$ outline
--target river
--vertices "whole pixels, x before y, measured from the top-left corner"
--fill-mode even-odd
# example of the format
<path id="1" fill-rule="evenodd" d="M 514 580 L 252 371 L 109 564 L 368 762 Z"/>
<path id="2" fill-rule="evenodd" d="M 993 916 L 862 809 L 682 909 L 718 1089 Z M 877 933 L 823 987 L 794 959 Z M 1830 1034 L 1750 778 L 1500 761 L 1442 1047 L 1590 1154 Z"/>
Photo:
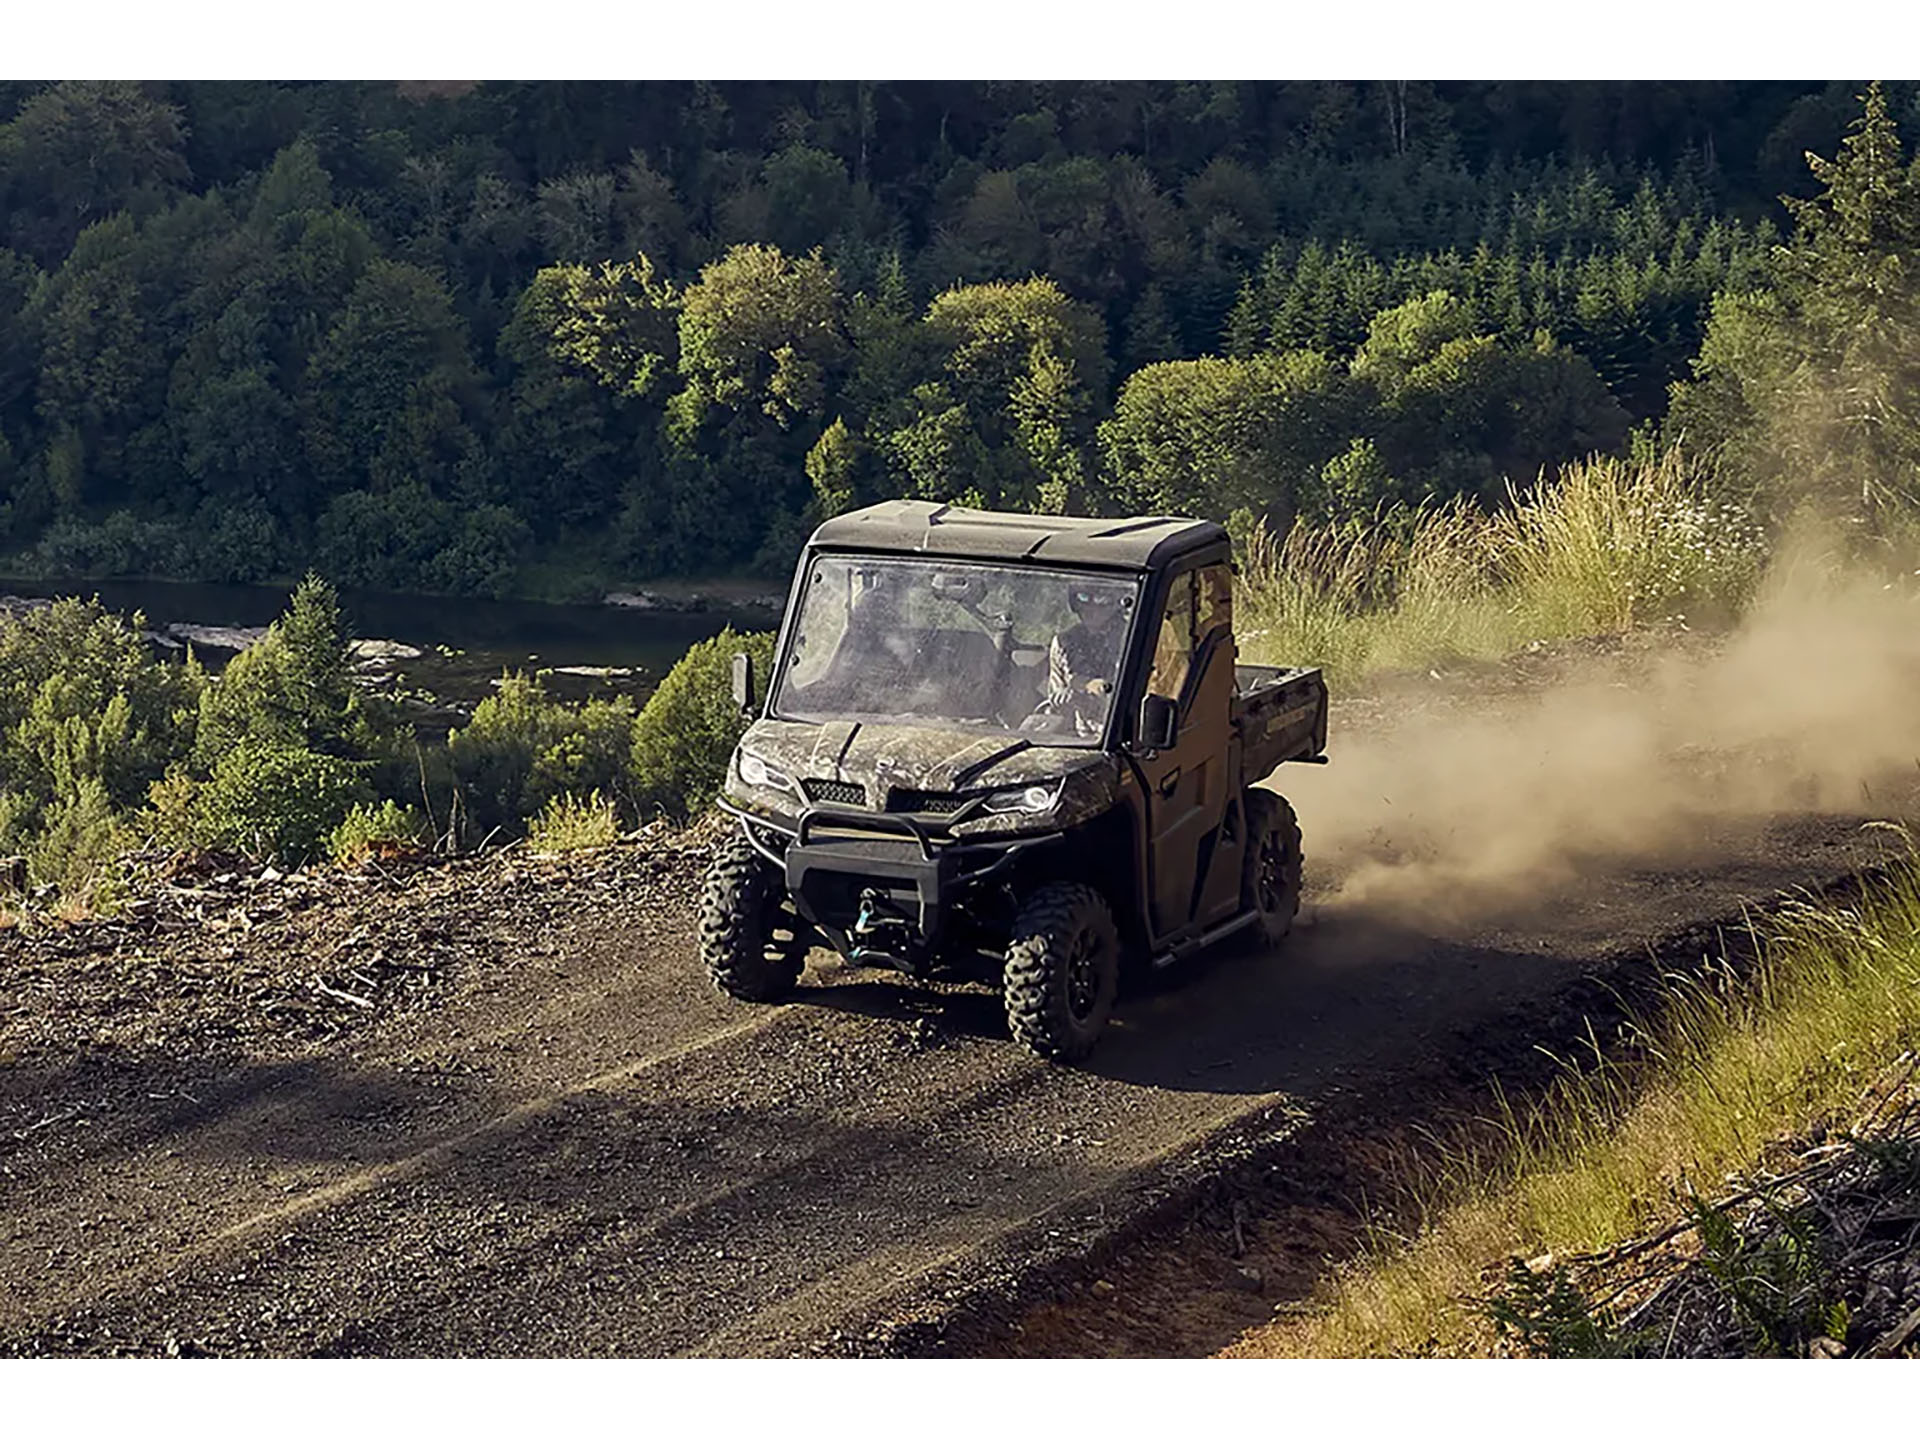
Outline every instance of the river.
<path id="1" fill-rule="evenodd" d="M 738 630 L 767 630 L 777 625 L 778 601 L 751 603 L 752 593 L 735 586 L 724 602 L 687 593 L 655 605 L 569 605 L 343 591 L 340 599 L 350 635 L 403 648 L 376 647 L 364 665 L 373 684 L 432 696 L 464 709 L 488 693 L 503 671 L 548 669 L 548 689 L 569 699 L 623 693 L 642 700 L 689 647 L 731 624 Z M 149 631 L 188 641 L 212 667 L 223 665 L 246 636 L 213 633 L 263 628 L 285 609 L 289 595 L 285 588 L 155 581 L 0 579 L 0 597 L 96 596 L 112 611 L 144 613 Z"/>

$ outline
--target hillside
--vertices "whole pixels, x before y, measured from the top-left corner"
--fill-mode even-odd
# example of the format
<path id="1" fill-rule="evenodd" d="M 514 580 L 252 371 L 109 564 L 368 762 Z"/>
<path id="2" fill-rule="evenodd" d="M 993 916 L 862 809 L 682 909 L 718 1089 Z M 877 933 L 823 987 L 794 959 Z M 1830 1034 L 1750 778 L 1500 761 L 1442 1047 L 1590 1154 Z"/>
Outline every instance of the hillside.
<path id="1" fill-rule="evenodd" d="M 311 566 L 345 587 L 578 598 L 672 573 L 781 572 L 803 527 L 853 503 L 900 493 L 1018 508 L 1346 517 L 1395 501 L 1476 497 L 1665 427 L 1673 383 L 1694 380 L 1718 297 L 1795 289 L 1775 244 L 1807 219 L 1782 207 L 1834 183 L 1804 153 L 1833 158 L 1861 110 L 1858 85 L 1769 83 L 841 83 L 463 84 L 71 83 L 0 88 L 0 571 L 292 581 Z M 1709 444 L 1732 424 L 1716 391 L 1672 429 Z M 1912 85 L 1885 91 L 1888 123 L 1912 116 Z"/>

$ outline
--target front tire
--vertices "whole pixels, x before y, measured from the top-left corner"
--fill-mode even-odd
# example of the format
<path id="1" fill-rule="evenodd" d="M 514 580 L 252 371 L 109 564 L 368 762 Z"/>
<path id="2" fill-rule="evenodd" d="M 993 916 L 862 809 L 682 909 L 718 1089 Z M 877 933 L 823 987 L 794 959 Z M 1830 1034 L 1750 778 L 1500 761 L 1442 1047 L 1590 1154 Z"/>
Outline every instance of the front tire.
<path id="1" fill-rule="evenodd" d="M 698 910 L 698 930 L 700 955 L 713 984 L 724 993 L 742 1001 L 762 1003 L 778 1001 L 795 989 L 805 962 L 797 928 L 785 923 L 780 883 L 771 868 L 742 833 L 735 833 L 719 843 L 703 883 Z"/>
<path id="2" fill-rule="evenodd" d="M 1258 913 L 1259 919 L 1247 929 L 1251 942 L 1263 946 L 1275 946 L 1288 935 L 1299 907 L 1302 885 L 1302 840 L 1299 822 L 1288 800 L 1272 792 L 1251 787 L 1244 794 L 1246 842 L 1243 865 L 1242 905 Z"/>
<path id="3" fill-rule="evenodd" d="M 1118 989 L 1120 943 L 1110 908 L 1098 891 L 1081 883 L 1053 883 L 1042 887 L 1024 902 L 1016 920 L 1004 971 L 1004 1003 L 1012 1036 L 1037 1056 L 1050 1060 L 1074 1062 L 1086 1056 L 1108 1020 Z"/>

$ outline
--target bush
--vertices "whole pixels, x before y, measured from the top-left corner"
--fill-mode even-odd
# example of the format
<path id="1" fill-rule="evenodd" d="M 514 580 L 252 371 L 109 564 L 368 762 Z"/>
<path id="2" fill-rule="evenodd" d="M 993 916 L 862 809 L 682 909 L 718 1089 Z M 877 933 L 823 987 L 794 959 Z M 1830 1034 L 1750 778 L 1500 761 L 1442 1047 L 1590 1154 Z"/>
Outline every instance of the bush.
<path id="1" fill-rule="evenodd" d="M 67 515 L 51 523 L 34 552 L 35 568 L 42 573 L 57 576 L 131 576 L 180 573 L 184 569 L 187 546 L 178 527 L 167 522 L 142 520 L 125 510 L 115 510 L 97 525 Z"/>
<path id="2" fill-rule="evenodd" d="M 37 882 L 57 884 L 63 899 L 96 902 L 103 890 L 112 888 L 114 862 L 135 843 L 134 835 L 120 820 L 103 785 L 95 779 L 81 780 L 73 793 L 54 802 L 45 812 L 42 834 L 29 853 L 29 872 Z"/>
<path id="3" fill-rule="evenodd" d="M 149 785 L 147 808 L 138 819 L 151 843 L 175 851 L 186 849 L 195 843 L 196 829 L 195 813 L 201 786 L 183 766 L 175 766 L 163 777 Z"/>
<path id="4" fill-rule="evenodd" d="M 206 680 L 202 669 L 153 660 L 140 636 L 143 617 L 126 618 L 106 612 L 98 602 L 64 599 L 11 620 L 0 619 L 0 784 L 40 805 L 76 798 L 80 779 L 97 779 L 116 808 L 136 804 L 168 765 L 184 757 L 192 744 L 198 698 Z"/>
<path id="5" fill-rule="evenodd" d="M 255 858 L 298 864 L 317 853 L 357 803 L 371 800 L 366 778 L 370 765 L 249 737 L 222 757 L 197 799 L 195 831 L 201 843 L 216 848 L 236 850 Z"/>
<path id="6" fill-rule="evenodd" d="M 627 769 L 635 711 L 628 699 L 591 700 L 576 709 L 549 697 L 537 676 L 503 675 L 498 691 L 477 706 L 469 725 L 448 735 L 448 752 L 470 823 L 483 836 L 498 826 L 515 830 L 560 795 L 601 791 L 616 801 L 632 792 Z"/>
<path id="7" fill-rule="evenodd" d="M 615 806 L 595 790 L 585 800 L 572 795 L 556 796 L 529 825 L 528 840 L 535 851 L 562 852 L 602 848 L 615 844 L 619 840 L 620 826 Z"/>
<path id="8" fill-rule="evenodd" d="M 369 696 L 354 683 L 343 622 L 336 593 L 326 582 L 311 574 L 294 590 L 287 612 L 275 621 L 263 638 L 237 656 L 202 694 L 194 756 L 200 767 L 215 767 L 230 750 L 250 739 L 285 748 L 300 748 L 340 757 L 390 759 L 398 748 L 399 728 L 385 703 Z"/>
<path id="9" fill-rule="evenodd" d="M 424 817 L 411 807 L 402 807 L 390 799 L 377 806 L 356 803 L 328 837 L 327 848 L 332 860 L 343 865 L 358 864 L 370 858 L 390 858 L 418 852 L 426 842 L 428 827 Z"/>
<path id="10" fill-rule="evenodd" d="M 770 677 L 774 636 L 766 633 L 738 634 L 730 628 L 694 647 L 669 672 L 634 722 L 632 734 L 632 773 L 642 800 L 682 817 L 706 808 L 720 789 L 730 757 L 746 724 L 731 698 L 731 656 L 741 650 L 752 656 L 758 684 L 765 685 Z"/>

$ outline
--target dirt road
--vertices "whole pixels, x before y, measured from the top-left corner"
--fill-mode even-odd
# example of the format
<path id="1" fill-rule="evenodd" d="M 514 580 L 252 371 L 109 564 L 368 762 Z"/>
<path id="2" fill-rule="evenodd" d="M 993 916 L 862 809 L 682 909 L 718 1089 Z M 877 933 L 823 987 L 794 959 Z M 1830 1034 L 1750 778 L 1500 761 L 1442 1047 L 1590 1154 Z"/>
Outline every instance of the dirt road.
<path id="1" fill-rule="evenodd" d="M 0 937 L 0 1354 L 735 1355 L 883 1349 L 905 1334 L 927 1336 L 954 1300 L 1086 1254 L 1223 1163 L 1220 1139 L 1308 1131 L 1336 1108 L 1407 1099 L 1407 1085 L 1458 1048 L 1460 1036 L 1699 922 L 1737 915 L 1743 902 L 1855 870 L 1885 855 L 1889 837 L 1859 825 L 1899 807 L 1881 794 L 1853 814 L 1698 821 L 1686 854 L 1649 868 L 1620 855 L 1520 907 L 1488 905 L 1431 925 L 1336 900 L 1342 870 L 1317 871 L 1321 902 L 1280 954 L 1203 959 L 1163 988 L 1127 999 L 1088 1069 L 1049 1068 L 1007 1041 L 997 996 L 981 988 L 927 991 L 817 957 L 796 1002 L 764 1010 L 724 1002 L 703 984 L 688 940 L 698 855 L 633 849 L 571 866 L 509 859 L 426 870 L 387 885 L 311 890 L 240 925 L 229 918 L 274 887 L 201 883 L 207 924 L 129 923 L 45 938 Z M 431 975 L 434 984 L 355 990 L 316 972 L 298 1003 L 215 985 L 241 964 L 273 977 L 302 957 L 361 954 L 383 942 L 378 976 Z M 140 985 L 91 983 L 133 966 Z M 1314 797 L 1303 793 L 1311 866 Z"/>

